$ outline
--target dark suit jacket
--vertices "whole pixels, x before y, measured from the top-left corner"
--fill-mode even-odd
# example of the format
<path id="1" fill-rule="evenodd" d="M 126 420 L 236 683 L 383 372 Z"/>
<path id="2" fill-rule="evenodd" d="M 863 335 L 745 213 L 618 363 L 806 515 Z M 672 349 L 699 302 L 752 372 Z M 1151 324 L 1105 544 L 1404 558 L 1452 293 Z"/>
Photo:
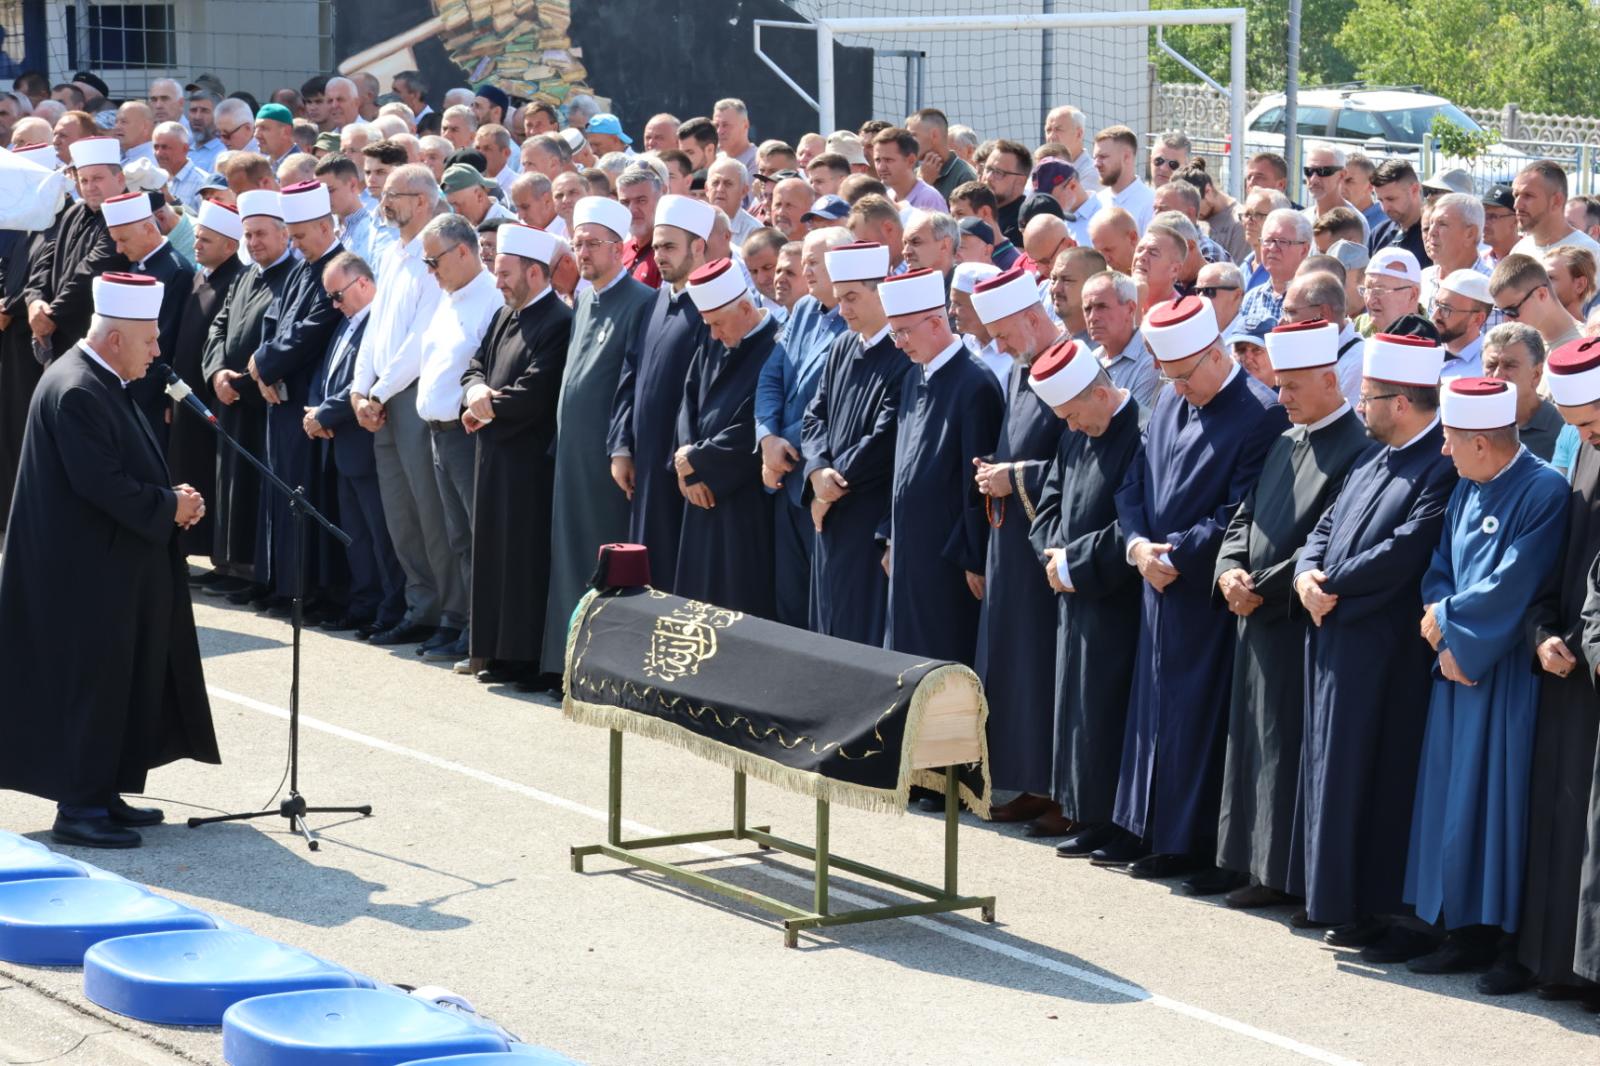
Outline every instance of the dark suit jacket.
<path id="1" fill-rule="evenodd" d="M 356 356 L 370 316 L 366 316 L 352 329 L 348 319 L 343 319 L 329 344 L 323 360 L 311 381 L 307 405 L 315 408 L 317 422 L 333 431 L 332 450 L 335 466 L 342 477 L 374 476 L 373 435 L 357 422 L 350 401 L 350 395 Z M 347 333 L 350 341 L 338 365 L 331 365 Z"/>
<path id="2" fill-rule="evenodd" d="M 139 266 L 130 268 L 133 272 L 152 277 L 164 284 L 164 291 L 158 319 L 160 353 L 158 362 L 169 365 L 173 363 L 185 308 L 194 286 L 195 270 L 179 255 L 170 242 L 166 242 Z M 161 437 L 165 437 L 164 412 L 168 402 L 164 396 L 165 378 L 159 367 L 153 366 L 144 378 L 130 384 L 129 391 Z"/>

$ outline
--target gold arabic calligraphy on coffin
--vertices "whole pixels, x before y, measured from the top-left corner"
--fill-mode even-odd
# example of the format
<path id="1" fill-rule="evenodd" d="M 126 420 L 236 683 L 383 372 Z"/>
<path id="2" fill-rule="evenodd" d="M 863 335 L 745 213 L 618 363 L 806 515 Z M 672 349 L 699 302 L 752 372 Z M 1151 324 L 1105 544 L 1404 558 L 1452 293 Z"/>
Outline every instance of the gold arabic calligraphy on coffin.
<path id="1" fill-rule="evenodd" d="M 715 656 L 718 649 L 717 631 L 729 627 L 744 616 L 740 613 L 692 600 L 656 619 L 643 668 L 644 674 L 667 684 L 697 674 L 701 665 Z"/>

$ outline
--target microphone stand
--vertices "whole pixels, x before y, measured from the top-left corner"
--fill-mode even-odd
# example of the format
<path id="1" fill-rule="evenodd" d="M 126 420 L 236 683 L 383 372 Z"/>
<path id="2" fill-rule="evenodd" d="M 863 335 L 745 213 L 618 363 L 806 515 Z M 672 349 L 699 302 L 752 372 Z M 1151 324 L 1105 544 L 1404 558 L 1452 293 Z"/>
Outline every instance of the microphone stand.
<path id="1" fill-rule="evenodd" d="M 292 830 L 303 837 L 312 851 L 319 850 L 318 838 L 305 823 L 305 815 L 326 813 L 372 815 L 371 805 L 336 807 L 310 807 L 298 788 L 299 730 L 299 700 L 306 552 L 306 524 L 308 519 L 315 521 L 330 535 L 348 548 L 352 538 L 314 507 L 301 487 L 291 487 L 271 470 L 269 466 L 236 440 L 212 416 L 204 418 L 219 438 L 254 467 L 266 482 L 288 499 L 294 523 L 295 564 L 292 577 L 292 666 L 289 711 L 289 792 L 276 809 L 186 819 L 190 829 L 213 823 L 280 816 L 289 821 Z M 176 374 L 168 369 L 170 379 L 177 381 Z M 183 408 L 187 405 L 180 402 L 174 406 Z"/>

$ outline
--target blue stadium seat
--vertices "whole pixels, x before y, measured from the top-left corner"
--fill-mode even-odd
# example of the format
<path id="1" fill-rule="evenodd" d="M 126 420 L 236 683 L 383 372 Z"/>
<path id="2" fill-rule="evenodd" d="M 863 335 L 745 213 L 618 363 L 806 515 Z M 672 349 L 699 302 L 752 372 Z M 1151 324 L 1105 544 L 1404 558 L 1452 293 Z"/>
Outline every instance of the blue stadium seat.
<path id="1" fill-rule="evenodd" d="M 46 847 L 26 838 L 0 833 L 0 882 L 53 878 L 74 878 L 86 876 L 85 868 L 73 860 L 50 851 Z"/>
<path id="2" fill-rule="evenodd" d="M 510 1052 L 460 1055 L 414 1060 L 402 1066 L 580 1066 L 575 1061 L 550 1050 L 523 1044 L 512 1044 Z"/>
<path id="3" fill-rule="evenodd" d="M 305 952 L 250 933 L 217 929 L 169 931 L 121 937 L 94 944 L 84 956 L 84 989 L 89 1000 L 117 1013 L 154 1024 L 220 1026 L 225 1011 L 236 1002 L 258 996 L 309 989 L 362 987 L 366 980 Z"/>
<path id="4" fill-rule="evenodd" d="M 230 1007 L 223 1016 L 223 1059 L 232 1066 L 395 1066 L 421 1058 L 507 1051 L 507 1041 L 467 1017 L 388 989 L 339 989 L 290 992 L 244 1000 Z"/>
<path id="5" fill-rule="evenodd" d="M 215 928 L 211 917 L 125 881 L 81 876 L 0 883 L 0 960 L 32 965 L 81 966 L 85 951 L 93 944 L 106 939 L 162 930 Z"/>

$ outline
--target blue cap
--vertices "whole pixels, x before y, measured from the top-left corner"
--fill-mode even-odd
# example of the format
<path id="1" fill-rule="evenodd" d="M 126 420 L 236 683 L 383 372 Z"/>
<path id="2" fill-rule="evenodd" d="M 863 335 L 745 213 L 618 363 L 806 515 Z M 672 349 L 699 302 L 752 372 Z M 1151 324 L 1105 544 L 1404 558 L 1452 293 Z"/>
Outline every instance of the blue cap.
<path id="1" fill-rule="evenodd" d="M 1277 326 L 1276 320 L 1271 318 L 1263 318 L 1253 322 L 1245 322 L 1242 316 L 1236 316 L 1222 336 L 1222 342 L 1225 348 L 1231 350 L 1233 344 L 1239 341 L 1245 341 L 1260 347 L 1265 347 L 1265 335 Z"/>
<path id="2" fill-rule="evenodd" d="M 503 112 L 510 112 L 510 101 L 508 96 L 501 88 L 489 83 L 483 83 L 474 90 L 475 96 L 485 99 L 493 106 L 501 108 Z"/>
<path id="3" fill-rule="evenodd" d="M 625 145 L 633 144 L 633 139 L 624 132 L 621 124 L 616 115 L 609 113 L 599 113 L 590 117 L 584 132 L 589 133 L 612 135 L 619 137 Z"/>
<path id="4" fill-rule="evenodd" d="M 849 205 L 843 198 L 830 194 L 817 199 L 810 208 L 802 215 L 802 221 L 806 221 L 814 218 L 835 221 L 845 218 L 849 212 Z"/>

